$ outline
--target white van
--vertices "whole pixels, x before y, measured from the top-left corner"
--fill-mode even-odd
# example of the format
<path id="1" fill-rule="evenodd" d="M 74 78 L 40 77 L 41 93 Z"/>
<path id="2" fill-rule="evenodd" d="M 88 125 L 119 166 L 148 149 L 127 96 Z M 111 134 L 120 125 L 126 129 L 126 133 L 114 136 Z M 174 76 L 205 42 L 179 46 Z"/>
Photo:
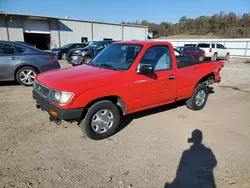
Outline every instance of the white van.
<path id="1" fill-rule="evenodd" d="M 197 46 L 198 47 L 204 51 L 205 51 L 205 57 L 208 58 L 212 58 L 210 59 L 215 60 L 219 58 L 224 58 L 222 59 L 228 60 L 230 56 L 230 54 L 227 48 L 222 45 L 223 44 L 215 43 L 198 43 Z"/>

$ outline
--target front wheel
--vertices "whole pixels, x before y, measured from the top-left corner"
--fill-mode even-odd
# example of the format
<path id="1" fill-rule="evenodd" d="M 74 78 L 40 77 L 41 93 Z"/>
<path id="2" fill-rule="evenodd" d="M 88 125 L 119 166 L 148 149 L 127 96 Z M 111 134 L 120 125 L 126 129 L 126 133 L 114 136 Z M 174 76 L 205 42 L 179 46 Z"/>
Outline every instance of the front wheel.
<path id="1" fill-rule="evenodd" d="M 198 84 L 191 98 L 190 98 L 186 101 L 186 105 L 189 109 L 197 111 L 203 109 L 206 104 L 208 96 L 208 90 L 207 86 L 206 86 L 203 84 Z"/>
<path id="2" fill-rule="evenodd" d="M 92 58 L 90 57 L 86 57 L 83 61 L 84 64 L 89 64 L 92 60 Z"/>
<path id="3" fill-rule="evenodd" d="M 225 59 L 225 60 L 229 60 L 230 56 L 229 53 L 227 53 Z"/>
<path id="4" fill-rule="evenodd" d="M 119 110 L 115 104 L 110 101 L 106 100 L 104 100 L 96 103 L 89 108 L 84 119 L 81 123 L 81 127 L 84 133 L 90 138 L 94 140 L 99 140 L 107 138 L 113 135 L 116 131 L 118 127 L 119 127 L 121 114 L 120 114 Z"/>

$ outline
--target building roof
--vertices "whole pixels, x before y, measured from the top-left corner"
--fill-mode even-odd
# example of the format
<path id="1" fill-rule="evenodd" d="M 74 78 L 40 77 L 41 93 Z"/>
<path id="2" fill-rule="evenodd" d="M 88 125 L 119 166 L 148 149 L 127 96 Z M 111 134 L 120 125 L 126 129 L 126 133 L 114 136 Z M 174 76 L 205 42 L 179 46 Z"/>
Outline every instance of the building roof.
<path id="1" fill-rule="evenodd" d="M 96 23 L 112 25 L 126 26 L 135 27 L 144 28 L 148 28 L 148 26 L 139 25 L 125 24 L 112 23 L 106 22 L 93 21 L 87 20 L 74 19 L 66 18 L 53 17 L 49 16 L 39 15 L 27 14 L 13 13 L 9 13 L 1 11 L 0 10 L 0 15 L 11 16 L 20 16 L 36 19 L 50 19 L 65 20 L 72 21 L 83 22 Z"/>

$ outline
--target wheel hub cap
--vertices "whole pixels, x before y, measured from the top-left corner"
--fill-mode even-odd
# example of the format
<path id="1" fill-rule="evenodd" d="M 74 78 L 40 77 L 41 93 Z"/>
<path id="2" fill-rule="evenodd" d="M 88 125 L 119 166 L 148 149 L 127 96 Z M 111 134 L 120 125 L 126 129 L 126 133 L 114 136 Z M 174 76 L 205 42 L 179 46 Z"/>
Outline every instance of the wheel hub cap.
<path id="1" fill-rule="evenodd" d="M 206 95 L 204 90 L 200 90 L 196 95 L 196 100 L 195 98 L 196 102 L 195 100 L 197 106 L 200 106 L 204 103 Z"/>
<path id="2" fill-rule="evenodd" d="M 91 122 L 91 126 L 93 130 L 97 133 L 104 133 L 108 131 L 112 126 L 114 121 L 114 117 L 111 111 L 107 109 L 102 109 L 104 110 L 100 110 L 96 113 L 94 115 Z"/>
<path id="3" fill-rule="evenodd" d="M 33 71 L 29 69 L 27 69 L 23 70 L 20 74 L 20 78 L 21 82 L 25 83 L 23 84 L 29 84 L 27 85 L 33 84 L 34 79 L 36 75 L 37 74 Z"/>

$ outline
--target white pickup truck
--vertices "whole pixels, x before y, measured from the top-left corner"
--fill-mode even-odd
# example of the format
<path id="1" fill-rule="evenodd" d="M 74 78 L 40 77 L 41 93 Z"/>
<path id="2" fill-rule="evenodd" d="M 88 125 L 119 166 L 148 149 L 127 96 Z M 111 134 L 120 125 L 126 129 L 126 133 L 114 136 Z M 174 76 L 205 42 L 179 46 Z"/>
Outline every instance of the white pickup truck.
<path id="1" fill-rule="evenodd" d="M 215 60 L 219 58 L 224 58 L 222 59 L 228 60 L 230 56 L 230 54 L 227 48 L 222 45 L 223 44 L 215 43 L 198 43 L 197 46 L 198 47 L 204 51 L 205 51 L 205 57 L 208 58 L 212 58 L 210 59 Z"/>

